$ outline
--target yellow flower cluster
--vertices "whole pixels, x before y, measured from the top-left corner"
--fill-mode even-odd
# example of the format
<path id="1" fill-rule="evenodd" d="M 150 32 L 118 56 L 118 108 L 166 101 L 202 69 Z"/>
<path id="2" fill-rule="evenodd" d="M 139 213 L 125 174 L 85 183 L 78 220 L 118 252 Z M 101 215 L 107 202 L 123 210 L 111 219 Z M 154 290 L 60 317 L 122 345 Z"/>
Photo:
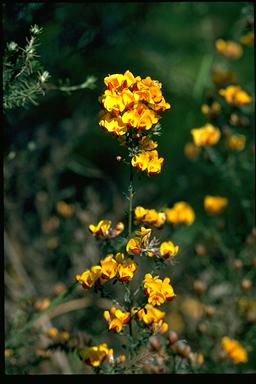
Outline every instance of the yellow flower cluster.
<path id="1" fill-rule="evenodd" d="M 224 56 L 231 59 L 238 59 L 242 56 L 243 52 L 242 46 L 238 43 L 234 41 L 225 41 L 222 39 L 217 39 L 215 43 L 216 48 L 219 53 Z"/>
<path id="2" fill-rule="evenodd" d="M 146 209 L 140 206 L 139 206 L 135 208 L 134 214 L 134 218 L 137 223 L 143 223 L 151 225 L 157 228 L 161 228 L 165 222 L 166 220 L 166 216 L 164 212 L 159 212 L 154 209 Z"/>
<path id="3" fill-rule="evenodd" d="M 214 196 L 206 195 L 204 199 L 204 208 L 208 214 L 218 214 L 222 212 L 228 204 L 228 199 L 224 197 L 218 196 Z"/>
<path id="4" fill-rule="evenodd" d="M 150 304 L 146 304 L 144 308 L 137 308 L 133 307 L 132 310 L 132 314 L 135 315 L 141 321 L 146 325 L 151 325 L 152 327 L 153 333 L 158 333 L 162 334 L 168 331 L 168 324 L 165 322 L 163 320 L 165 316 L 165 312 L 162 311 L 156 308 Z"/>
<path id="5" fill-rule="evenodd" d="M 236 151 L 241 151 L 244 149 L 246 141 L 246 139 L 245 135 L 239 134 L 232 134 L 226 137 L 226 145 L 228 149 Z"/>
<path id="6" fill-rule="evenodd" d="M 99 100 L 104 108 L 100 113 L 99 125 L 107 131 L 115 136 L 125 138 L 120 140 L 120 144 L 127 144 L 129 148 L 135 150 L 131 153 L 132 161 L 132 166 L 142 171 L 146 171 L 149 176 L 155 175 L 160 173 L 164 159 L 158 156 L 157 147 L 157 143 L 149 139 L 147 135 L 151 128 L 159 122 L 161 113 L 171 108 L 170 104 L 166 102 L 162 94 L 162 85 L 159 81 L 153 80 L 149 76 L 143 79 L 139 76 L 135 77 L 128 69 L 124 74 L 115 74 L 105 77 L 104 81 L 107 88 Z"/>
<path id="7" fill-rule="evenodd" d="M 158 306 L 162 304 L 167 300 L 168 301 L 172 300 L 175 296 L 175 294 L 173 288 L 170 283 L 170 279 L 165 277 L 163 281 L 157 276 L 153 277 L 150 273 L 147 273 L 144 277 L 144 291 L 146 295 L 147 297 L 148 295 L 148 303 L 154 305 L 152 306 L 157 305 Z"/>
<path id="8" fill-rule="evenodd" d="M 133 156 L 131 162 L 133 167 L 137 169 L 142 171 L 146 171 L 149 176 L 155 175 L 156 174 L 160 174 L 162 165 L 163 165 L 164 159 L 163 157 L 158 158 L 158 153 L 155 149 L 151 151 L 143 151 L 139 152 L 139 154 Z"/>
<path id="9" fill-rule="evenodd" d="M 109 330 L 118 333 L 122 331 L 124 325 L 128 323 L 130 319 L 130 312 L 123 312 L 119 309 L 115 308 L 117 307 L 112 306 L 110 310 L 111 311 L 105 310 L 103 315 L 105 320 L 106 320 L 109 325 Z"/>
<path id="10" fill-rule="evenodd" d="M 121 222 L 117 223 L 117 224 L 113 230 L 111 227 L 112 222 L 109 220 L 102 220 L 96 225 L 90 224 L 88 228 L 91 233 L 97 238 L 95 239 L 102 239 L 110 237 L 115 237 L 122 233 L 124 229 L 124 224 Z"/>
<path id="11" fill-rule="evenodd" d="M 124 259 L 124 253 L 116 253 L 115 259 L 112 254 L 107 255 L 104 259 L 100 261 L 100 265 L 92 266 L 90 270 L 86 270 L 80 275 L 76 275 L 76 280 L 86 289 L 90 288 L 95 285 L 99 284 L 103 284 L 109 280 L 116 277 L 121 281 L 127 281 L 132 279 L 137 268 L 137 264 L 130 259 Z"/>
<path id="12" fill-rule="evenodd" d="M 248 361 L 247 351 L 245 349 L 238 341 L 225 336 L 226 337 L 223 337 L 221 342 L 223 350 L 225 351 L 227 355 L 235 364 L 244 363 Z"/>
<path id="13" fill-rule="evenodd" d="M 108 344 L 103 343 L 96 346 L 86 347 L 79 352 L 79 355 L 82 360 L 87 364 L 93 367 L 98 367 L 102 364 L 104 360 L 108 359 L 111 361 L 113 358 L 113 349 L 109 349 L 107 345 Z"/>
<path id="14" fill-rule="evenodd" d="M 191 206 L 187 203 L 183 201 L 173 204 L 175 205 L 171 208 L 166 208 L 165 211 L 167 221 L 173 224 L 185 224 L 190 225 L 193 223 L 195 219 L 195 215 L 194 211 Z"/>
<path id="15" fill-rule="evenodd" d="M 230 85 L 227 88 L 219 90 L 219 94 L 224 97 L 227 103 L 234 106 L 240 106 L 249 104 L 251 101 L 251 97 L 239 86 Z"/>
<path id="16" fill-rule="evenodd" d="M 191 132 L 195 145 L 200 147 L 205 146 L 210 146 L 215 144 L 219 141 L 221 134 L 220 130 L 216 127 L 211 124 L 207 123 L 205 126 L 198 128 L 192 129 Z"/>

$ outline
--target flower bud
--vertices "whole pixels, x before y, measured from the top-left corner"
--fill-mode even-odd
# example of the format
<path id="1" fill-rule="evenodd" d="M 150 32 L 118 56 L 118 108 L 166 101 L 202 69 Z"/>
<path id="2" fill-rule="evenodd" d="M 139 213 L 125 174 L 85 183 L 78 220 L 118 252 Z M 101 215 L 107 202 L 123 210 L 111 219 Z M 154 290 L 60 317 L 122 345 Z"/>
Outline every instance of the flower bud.
<path id="1" fill-rule="evenodd" d="M 238 259 L 234 259 L 231 264 L 234 269 L 236 270 L 240 270 L 243 266 L 243 265 L 242 261 Z"/>
<path id="2" fill-rule="evenodd" d="M 161 346 L 161 344 L 159 340 L 156 336 L 152 336 L 152 338 L 151 336 L 149 340 L 150 346 L 150 350 L 154 352 L 159 350 Z"/>
<path id="3" fill-rule="evenodd" d="M 252 284 L 251 280 L 247 279 L 243 279 L 241 283 L 241 288 L 246 291 L 250 290 L 252 288 Z"/>
<path id="4" fill-rule="evenodd" d="M 196 244 L 195 250 L 198 256 L 202 256 L 206 254 L 206 247 L 202 244 L 198 244 L 197 246 Z"/>
<path id="5" fill-rule="evenodd" d="M 216 309 L 212 306 L 206 306 L 205 309 L 206 315 L 209 317 L 211 317 L 215 315 L 216 311 Z"/>
<path id="6" fill-rule="evenodd" d="M 193 289 L 199 294 L 201 294 L 205 292 L 206 291 L 206 287 L 203 281 L 199 280 L 195 280 L 193 283 Z"/>
<path id="7" fill-rule="evenodd" d="M 116 156 L 116 160 L 119 161 L 123 160 L 121 159 L 123 158 L 119 155 L 120 156 Z"/>
<path id="8" fill-rule="evenodd" d="M 178 336 L 176 332 L 170 330 L 168 334 L 168 339 L 170 347 L 171 346 L 177 342 L 178 340 Z"/>
<path id="9" fill-rule="evenodd" d="M 185 358 L 188 357 L 191 351 L 191 349 L 189 345 L 181 341 L 178 341 L 176 345 L 176 352 L 181 356 Z"/>

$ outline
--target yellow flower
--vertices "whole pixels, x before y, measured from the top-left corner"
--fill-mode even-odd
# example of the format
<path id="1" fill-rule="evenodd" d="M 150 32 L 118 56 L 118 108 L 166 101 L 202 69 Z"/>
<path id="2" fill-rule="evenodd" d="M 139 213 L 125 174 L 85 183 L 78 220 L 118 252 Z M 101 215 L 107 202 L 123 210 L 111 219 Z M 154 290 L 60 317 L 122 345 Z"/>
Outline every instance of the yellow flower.
<path id="1" fill-rule="evenodd" d="M 107 344 L 104 343 L 96 346 L 86 347 L 82 350 L 79 353 L 80 358 L 87 364 L 91 366 L 96 367 L 100 366 L 105 359 L 110 357 L 113 356 L 113 350 L 108 348 Z"/>
<path id="2" fill-rule="evenodd" d="M 146 227 L 141 227 L 140 230 L 135 231 L 135 233 L 138 237 L 139 235 L 141 239 L 141 245 L 144 247 L 146 247 L 150 238 L 152 230 L 150 229 L 144 228 Z"/>
<path id="3" fill-rule="evenodd" d="M 73 205 L 68 204 L 64 201 L 59 201 L 56 206 L 56 209 L 59 214 L 66 218 L 68 218 L 72 216 L 74 214 L 75 210 Z"/>
<path id="4" fill-rule="evenodd" d="M 243 50 L 240 44 L 233 41 L 225 41 L 222 39 L 218 39 L 215 44 L 217 51 L 224 56 L 231 59 L 237 59 L 241 57 L 243 53 Z"/>
<path id="5" fill-rule="evenodd" d="M 237 340 L 231 339 L 228 337 L 223 337 L 221 342 L 223 350 L 224 350 L 229 358 L 236 364 L 240 363 L 244 363 L 248 361 L 247 351 L 245 349 Z"/>
<path id="6" fill-rule="evenodd" d="M 147 212 L 147 209 L 144 208 L 140 206 L 138 206 L 137 208 L 136 206 L 134 213 L 136 222 L 137 221 L 142 221 L 145 216 Z"/>
<path id="7" fill-rule="evenodd" d="M 124 262 L 118 265 L 118 279 L 121 281 L 128 281 L 132 279 L 137 268 L 137 264 L 130 259 L 129 259 Z"/>
<path id="8" fill-rule="evenodd" d="M 160 157 L 159 159 L 158 154 L 159 153 L 155 150 L 153 150 L 148 152 L 148 160 L 149 158 L 147 169 L 147 174 L 150 176 L 158 174 L 161 172 L 161 168 L 163 164 L 164 160 L 164 158 Z"/>
<path id="9" fill-rule="evenodd" d="M 117 261 L 114 259 L 112 254 L 108 254 L 104 259 L 100 261 L 101 267 L 101 278 L 107 280 L 111 279 L 115 277 L 117 273 L 117 269 L 118 265 Z"/>
<path id="10" fill-rule="evenodd" d="M 131 162 L 132 166 L 138 169 L 138 170 L 145 171 L 146 169 L 147 174 L 150 176 L 160 173 L 162 165 L 164 161 L 164 158 L 160 158 L 158 157 L 158 153 L 155 149 L 151 151 L 143 151 L 138 154 L 133 156 Z"/>
<path id="11" fill-rule="evenodd" d="M 114 117 L 108 112 L 101 112 L 100 114 L 100 118 L 99 125 L 103 127 L 109 132 L 117 136 L 121 136 L 125 134 L 127 131 L 127 127 L 123 122 L 121 117 L 120 116 Z"/>
<path id="12" fill-rule="evenodd" d="M 140 309 L 136 309 L 134 312 L 140 321 L 142 321 L 147 325 L 151 325 L 154 333 L 161 333 L 159 334 L 165 333 L 168 329 L 168 325 L 165 321 L 164 323 L 163 320 L 165 316 L 165 312 L 161 311 L 150 304 L 146 304 L 144 308 Z"/>
<path id="13" fill-rule="evenodd" d="M 141 239 L 137 237 L 134 237 L 129 240 L 126 246 L 126 250 L 128 254 L 132 255 L 136 254 L 140 254 L 141 252 Z"/>
<path id="14" fill-rule="evenodd" d="M 221 110 L 221 106 L 218 102 L 214 101 L 211 105 L 205 104 L 202 105 L 201 110 L 204 115 L 208 118 L 210 119 L 215 118 L 220 114 Z"/>
<path id="15" fill-rule="evenodd" d="M 89 231 L 97 238 L 103 237 L 107 237 L 109 234 L 109 230 L 111 225 L 111 221 L 109 220 L 102 220 L 96 225 L 90 224 L 89 227 Z"/>
<path id="16" fill-rule="evenodd" d="M 76 275 L 76 280 L 86 289 L 91 288 L 94 284 L 98 282 L 101 277 L 102 273 L 102 269 L 100 266 L 94 265 L 90 270 L 86 270 L 81 274 L 83 275 Z"/>
<path id="17" fill-rule="evenodd" d="M 207 146 L 216 144 L 219 141 L 221 134 L 220 130 L 216 127 L 215 128 L 212 124 L 207 123 L 204 127 L 192 129 L 191 132 L 195 145 L 200 147 L 203 146 Z"/>
<path id="18" fill-rule="evenodd" d="M 128 70 L 123 74 L 116 74 L 110 75 L 104 78 L 104 82 L 108 88 L 110 90 L 114 89 L 116 91 L 120 91 L 124 89 L 128 88 L 134 85 L 136 82 L 141 80 L 142 79 L 138 76 L 135 78 L 133 74 Z"/>
<path id="19" fill-rule="evenodd" d="M 148 165 L 149 161 L 148 153 L 149 152 L 143 151 L 137 155 L 133 156 L 131 162 L 132 166 L 138 169 L 139 170 L 143 171 L 147 170 Z"/>
<path id="20" fill-rule="evenodd" d="M 126 112 L 122 115 L 122 119 L 123 123 L 135 128 L 143 130 L 149 130 L 152 126 L 153 125 L 157 123 L 160 117 L 152 110 L 147 107 L 143 104 L 139 104 L 137 108 L 135 109 L 130 110 Z"/>
<path id="21" fill-rule="evenodd" d="M 172 300 L 175 296 L 175 294 L 173 288 L 170 284 L 170 279 L 166 277 L 163 281 L 157 276 L 154 277 L 149 273 L 145 275 L 144 280 L 144 289 L 145 293 L 148 297 L 148 303 L 149 303 L 153 305 L 159 305 L 163 304 L 166 300 Z"/>
<path id="22" fill-rule="evenodd" d="M 175 246 L 171 241 L 169 241 L 161 243 L 160 248 L 160 253 L 162 257 L 166 259 L 170 257 L 174 257 L 178 252 L 179 248 L 179 246 Z"/>
<path id="23" fill-rule="evenodd" d="M 180 224 L 184 223 L 185 224 L 190 225 L 194 222 L 195 216 L 195 214 L 191 206 L 185 202 L 182 201 L 180 202 L 175 203 L 173 207 L 165 209 L 165 213 L 166 215 L 167 221 L 173 224 Z"/>
<path id="24" fill-rule="evenodd" d="M 198 155 L 200 150 L 199 146 L 198 148 L 194 143 L 190 142 L 189 142 L 185 144 L 184 149 L 184 153 L 186 157 L 190 159 L 195 159 Z"/>
<path id="25" fill-rule="evenodd" d="M 240 38 L 240 42 L 245 45 L 253 45 L 254 43 L 254 32 L 252 31 L 244 35 Z"/>
<path id="26" fill-rule="evenodd" d="M 119 115 L 121 111 L 122 112 L 124 111 L 125 107 L 122 96 L 120 94 L 116 94 L 115 91 L 112 91 L 106 90 L 101 98 L 101 102 L 102 102 L 105 109 L 109 112 L 114 114 L 115 115 Z"/>
<path id="27" fill-rule="evenodd" d="M 249 104 L 251 101 L 251 97 L 239 86 L 230 85 L 227 88 L 219 90 L 219 94 L 224 97 L 227 103 L 236 106 L 240 106 Z"/>
<path id="28" fill-rule="evenodd" d="M 216 214 L 220 213 L 224 210 L 228 203 L 228 199 L 224 197 L 217 196 L 213 196 L 207 195 L 204 199 L 204 208 L 208 214 Z"/>
<path id="29" fill-rule="evenodd" d="M 228 149 L 237 151 L 241 151 L 244 149 L 246 141 L 246 137 L 244 135 L 238 134 L 232 134 L 226 138 L 226 145 Z"/>
<path id="30" fill-rule="evenodd" d="M 107 322 L 109 325 L 109 330 L 111 330 L 114 332 L 118 333 L 122 331 L 123 325 L 127 324 L 129 322 L 130 318 L 130 312 L 123 312 L 119 309 L 113 306 L 110 310 L 110 312 L 108 311 L 104 311 L 104 315 L 103 313 L 104 318 Z"/>

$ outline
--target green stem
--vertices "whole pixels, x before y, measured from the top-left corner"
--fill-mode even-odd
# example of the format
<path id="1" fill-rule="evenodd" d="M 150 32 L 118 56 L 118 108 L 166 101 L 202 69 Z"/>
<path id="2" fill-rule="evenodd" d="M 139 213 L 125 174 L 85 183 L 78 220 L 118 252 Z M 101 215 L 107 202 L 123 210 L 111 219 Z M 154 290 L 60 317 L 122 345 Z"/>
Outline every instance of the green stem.
<path id="1" fill-rule="evenodd" d="M 19 339 L 25 331 L 32 327 L 35 322 L 41 317 L 50 311 L 50 310 L 58 305 L 72 293 L 77 284 L 77 282 L 73 282 L 67 289 L 54 299 L 46 309 L 41 312 L 37 314 L 27 323 L 19 330 L 15 332 L 15 334 L 8 339 L 5 345 L 5 348 L 8 348 L 15 343 L 15 341 Z"/>
<path id="2" fill-rule="evenodd" d="M 129 213 L 128 220 L 128 235 L 130 236 L 132 232 L 132 212 L 133 206 L 132 208 L 133 198 L 134 191 L 133 186 L 133 168 L 131 164 L 130 166 L 130 183 L 128 189 L 128 193 L 129 193 L 128 197 L 129 203 L 129 210 L 128 215 Z"/>

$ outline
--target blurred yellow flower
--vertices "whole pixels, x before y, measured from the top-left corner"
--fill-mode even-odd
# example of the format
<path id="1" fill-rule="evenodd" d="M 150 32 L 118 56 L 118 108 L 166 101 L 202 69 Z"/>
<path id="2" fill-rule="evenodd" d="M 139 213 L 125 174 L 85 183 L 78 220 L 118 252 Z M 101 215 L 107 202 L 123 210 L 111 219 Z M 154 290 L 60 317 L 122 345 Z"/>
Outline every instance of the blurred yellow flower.
<path id="1" fill-rule="evenodd" d="M 228 199 L 224 197 L 219 196 L 215 196 L 207 195 L 204 199 L 204 208 L 208 214 L 218 214 L 222 212 L 228 204 Z"/>
<path id="2" fill-rule="evenodd" d="M 243 52 L 242 46 L 238 43 L 234 41 L 225 41 L 222 39 L 217 39 L 215 43 L 216 48 L 219 53 L 224 56 L 231 59 L 238 59 L 242 56 Z"/>
<path id="3" fill-rule="evenodd" d="M 241 37 L 240 40 L 241 43 L 245 45 L 249 45 L 249 46 L 254 44 L 254 33 L 255 32 L 251 31 Z"/>
<path id="4" fill-rule="evenodd" d="M 185 144 L 184 149 L 184 153 L 186 157 L 190 159 L 194 159 L 199 155 L 200 149 L 200 148 L 193 143 L 191 142 L 189 142 Z"/>
<path id="5" fill-rule="evenodd" d="M 156 209 L 146 209 L 140 206 L 139 206 L 135 208 L 134 215 L 135 221 L 138 223 L 142 222 L 143 223 L 147 224 L 152 225 L 157 228 L 158 228 L 162 227 L 166 220 L 166 216 L 164 212 L 159 211 L 161 212 L 154 210 Z"/>
<path id="6" fill-rule="evenodd" d="M 99 367 L 105 359 L 113 357 L 113 350 L 108 348 L 107 344 L 104 343 L 96 346 L 86 347 L 83 349 L 79 351 L 79 355 L 82 360 L 87 364 L 94 367 Z"/>
<path id="7" fill-rule="evenodd" d="M 194 222 L 195 218 L 195 214 L 194 211 L 191 206 L 187 203 L 183 201 L 173 204 L 175 205 L 171 208 L 166 208 L 165 211 L 167 221 L 173 224 L 185 224 L 190 225 Z"/>
<path id="8" fill-rule="evenodd" d="M 246 350 L 238 341 L 225 336 L 225 337 L 222 338 L 221 344 L 223 349 L 229 358 L 236 364 L 242 363 L 246 363 L 248 360 L 247 352 Z"/>
<path id="9" fill-rule="evenodd" d="M 161 255 L 164 259 L 168 259 L 169 257 L 173 257 L 178 253 L 179 247 L 180 246 L 176 246 L 170 241 L 165 242 L 161 243 L 160 248 L 160 253 Z"/>
<path id="10" fill-rule="evenodd" d="M 249 104 L 251 101 L 251 97 L 239 86 L 230 85 L 227 88 L 219 90 L 219 94 L 224 97 L 227 103 L 236 106 L 240 106 Z"/>
<path id="11" fill-rule="evenodd" d="M 209 146 L 214 145 L 219 141 L 221 134 L 220 130 L 216 127 L 211 124 L 207 123 L 204 127 L 199 128 L 195 128 L 191 130 L 191 134 L 192 134 L 195 145 L 200 147 L 203 146 Z"/>
<path id="12" fill-rule="evenodd" d="M 212 71 L 212 80 L 215 85 L 221 85 L 233 82 L 236 80 L 234 72 L 232 72 L 224 68 L 216 67 L 214 67 Z"/>
<path id="13" fill-rule="evenodd" d="M 67 218 L 71 217 L 74 214 L 75 210 L 74 206 L 70 204 L 68 204 L 64 201 L 59 201 L 56 206 L 56 209 L 59 214 L 64 217 Z"/>
<path id="14" fill-rule="evenodd" d="M 233 134 L 231 135 L 230 135 L 226 138 L 226 142 L 225 142 L 228 149 L 237 151 L 241 151 L 244 149 L 246 141 L 246 139 L 245 135 L 239 134 Z"/>

